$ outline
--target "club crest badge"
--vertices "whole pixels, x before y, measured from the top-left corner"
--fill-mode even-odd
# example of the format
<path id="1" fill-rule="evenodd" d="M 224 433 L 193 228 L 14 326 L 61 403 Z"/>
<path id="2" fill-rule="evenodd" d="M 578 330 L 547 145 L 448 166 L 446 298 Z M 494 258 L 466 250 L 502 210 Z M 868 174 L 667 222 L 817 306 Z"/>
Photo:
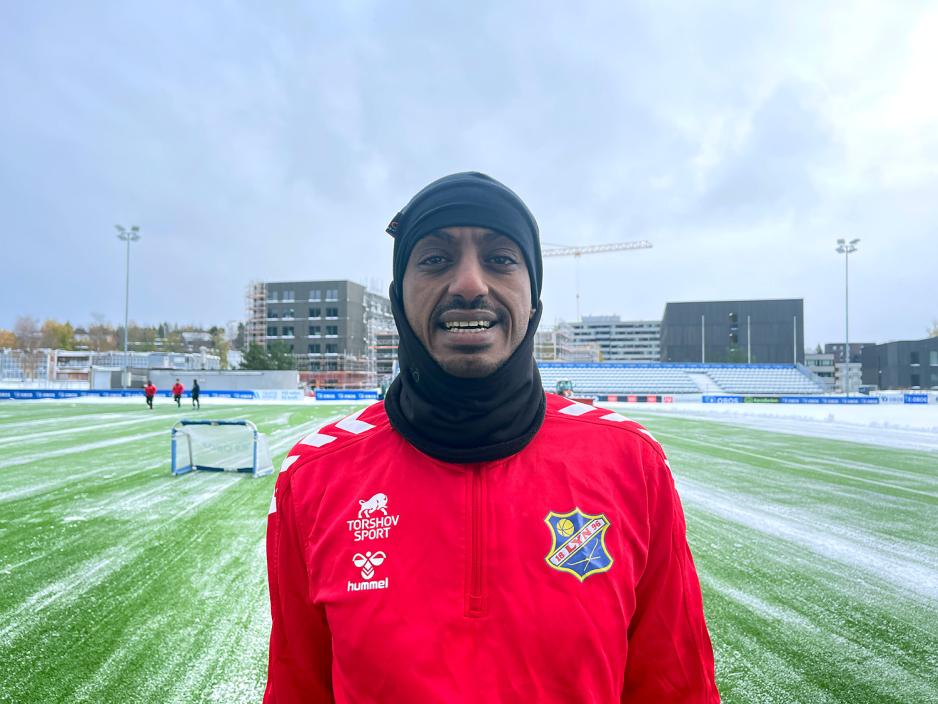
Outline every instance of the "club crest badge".
<path id="1" fill-rule="evenodd" d="M 550 530 L 552 542 L 550 552 L 546 555 L 545 560 L 549 566 L 557 570 L 572 573 L 582 582 L 591 575 L 610 570 L 613 560 L 606 547 L 605 534 L 610 524 L 604 514 L 592 515 L 586 514 L 576 508 L 565 514 L 550 512 L 544 520 Z"/>

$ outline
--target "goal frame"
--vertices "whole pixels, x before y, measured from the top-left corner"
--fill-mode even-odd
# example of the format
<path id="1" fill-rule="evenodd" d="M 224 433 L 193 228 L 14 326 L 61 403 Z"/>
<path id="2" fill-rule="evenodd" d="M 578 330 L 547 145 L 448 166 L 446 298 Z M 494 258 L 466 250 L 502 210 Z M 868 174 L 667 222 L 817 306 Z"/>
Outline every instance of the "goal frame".
<path id="1" fill-rule="evenodd" d="M 178 444 L 182 437 L 187 444 L 188 456 L 191 462 L 193 458 L 191 436 L 184 432 L 185 426 L 243 426 L 249 429 L 252 435 L 251 466 L 237 467 L 234 471 L 241 473 L 248 473 L 255 477 L 260 477 L 273 473 L 273 467 L 258 467 L 258 448 L 260 440 L 260 434 L 255 424 L 247 420 L 219 420 L 181 419 L 174 424 L 171 431 L 171 472 L 175 477 L 194 471 L 204 471 L 219 472 L 232 471 L 222 467 L 198 464 L 181 464 L 181 454 L 178 450 Z"/>

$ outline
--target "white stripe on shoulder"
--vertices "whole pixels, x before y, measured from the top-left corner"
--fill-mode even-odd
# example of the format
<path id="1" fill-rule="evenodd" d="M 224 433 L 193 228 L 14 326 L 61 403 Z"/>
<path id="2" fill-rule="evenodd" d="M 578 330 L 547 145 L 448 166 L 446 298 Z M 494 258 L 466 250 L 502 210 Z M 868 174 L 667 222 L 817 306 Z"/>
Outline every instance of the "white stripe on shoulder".
<path id="1" fill-rule="evenodd" d="M 275 492 L 272 496 L 272 497 L 268 513 L 268 515 L 274 514 L 276 511 L 276 496 Z"/>
<path id="2" fill-rule="evenodd" d="M 321 447 L 336 440 L 336 437 L 315 432 L 303 438 L 300 442 L 300 444 L 309 445 L 315 447 Z"/>
<path id="3" fill-rule="evenodd" d="M 367 409 L 363 408 L 355 413 L 343 419 L 335 424 L 336 427 L 344 431 L 354 434 L 360 434 L 375 427 L 374 425 L 358 419 L 358 417 Z"/>
<path id="4" fill-rule="evenodd" d="M 280 472 L 284 472 L 288 470 L 290 466 L 298 460 L 300 456 L 298 455 L 294 455 L 285 457 L 280 468 Z"/>
<path id="5" fill-rule="evenodd" d="M 616 412 L 612 412 L 601 417 L 601 420 L 604 420 L 616 422 L 622 422 L 629 421 L 628 418 Z"/>
<path id="6" fill-rule="evenodd" d="M 591 405 L 574 401 L 569 405 L 559 410 L 559 413 L 574 416 L 580 416 L 595 410 L 597 408 Z"/>
<path id="7" fill-rule="evenodd" d="M 652 434 L 647 430 L 643 428 L 640 428 L 640 431 L 646 435 L 654 441 L 660 445 L 660 444 Z"/>

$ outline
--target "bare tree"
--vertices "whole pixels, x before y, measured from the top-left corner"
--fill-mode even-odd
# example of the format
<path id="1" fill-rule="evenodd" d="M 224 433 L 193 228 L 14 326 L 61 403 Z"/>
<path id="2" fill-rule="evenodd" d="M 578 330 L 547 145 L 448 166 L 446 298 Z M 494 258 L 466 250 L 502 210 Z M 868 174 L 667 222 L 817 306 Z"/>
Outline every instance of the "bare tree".
<path id="1" fill-rule="evenodd" d="M 90 349 L 94 351 L 107 351 L 114 350 L 116 346 L 116 333 L 114 329 L 106 320 L 104 315 L 100 313 L 92 313 L 92 324 L 88 326 L 89 344 Z"/>
<path id="2" fill-rule="evenodd" d="M 14 334 L 16 335 L 18 347 L 23 350 L 30 352 L 38 346 L 40 334 L 38 322 L 36 319 L 29 316 L 19 316 L 14 323 Z"/>

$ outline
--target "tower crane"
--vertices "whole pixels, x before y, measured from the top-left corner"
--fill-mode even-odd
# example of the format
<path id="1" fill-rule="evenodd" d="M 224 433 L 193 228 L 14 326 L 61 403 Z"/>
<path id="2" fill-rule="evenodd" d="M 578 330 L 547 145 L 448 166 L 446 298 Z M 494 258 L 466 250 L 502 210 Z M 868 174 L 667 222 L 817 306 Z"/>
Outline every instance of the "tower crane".
<path id="1" fill-rule="evenodd" d="M 652 248 L 652 243 L 646 240 L 604 244 L 579 246 L 557 245 L 546 243 L 549 247 L 541 252 L 543 257 L 558 257 L 571 256 L 575 258 L 576 266 L 575 284 L 576 288 L 576 306 L 577 322 L 580 318 L 579 260 L 582 255 L 610 252 L 647 249 Z"/>

